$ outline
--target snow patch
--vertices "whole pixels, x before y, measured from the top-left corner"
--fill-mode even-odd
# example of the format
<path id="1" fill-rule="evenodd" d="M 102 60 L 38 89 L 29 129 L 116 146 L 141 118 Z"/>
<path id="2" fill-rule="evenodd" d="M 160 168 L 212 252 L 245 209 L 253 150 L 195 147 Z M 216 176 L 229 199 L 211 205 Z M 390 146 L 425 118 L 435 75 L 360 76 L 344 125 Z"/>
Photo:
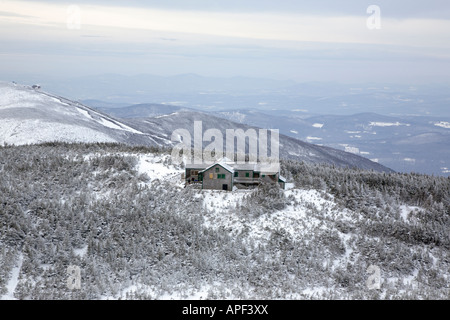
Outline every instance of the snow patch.
<path id="1" fill-rule="evenodd" d="M 88 250 L 88 245 L 85 246 L 81 248 L 79 248 L 73 249 L 74 255 L 76 255 L 80 257 L 84 257 L 86 254 Z"/>
<path id="2" fill-rule="evenodd" d="M 138 162 L 137 169 L 140 174 L 147 174 L 150 180 L 150 185 L 153 181 L 157 180 L 164 181 L 162 180 L 170 181 L 176 185 L 180 186 L 180 187 L 184 184 L 184 180 L 181 179 L 181 176 L 184 171 L 183 169 L 177 169 L 172 165 L 168 165 L 171 155 L 156 156 L 152 154 L 142 155 L 138 156 Z"/>
<path id="3" fill-rule="evenodd" d="M 209 300 L 210 292 L 215 288 L 223 287 L 226 292 L 225 294 L 232 299 L 239 299 L 232 292 L 232 290 L 227 288 L 224 284 L 218 281 L 214 281 L 211 283 L 207 283 L 199 285 L 195 288 L 189 287 L 184 287 L 183 284 L 178 285 L 173 291 L 173 293 L 161 292 L 153 286 L 146 285 L 141 283 L 131 285 L 123 290 L 116 296 L 104 296 L 102 300 L 109 300 L 130 299 L 133 295 L 145 293 L 145 294 L 155 298 L 157 300 Z"/>
<path id="4" fill-rule="evenodd" d="M 397 126 L 410 126 L 410 124 L 403 124 L 397 121 L 398 122 L 370 122 L 369 125 L 372 126 L 384 127 Z"/>
<path id="5" fill-rule="evenodd" d="M 409 217 L 411 212 L 423 211 L 423 209 L 419 207 L 415 206 L 402 205 L 399 207 L 400 211 L 400 215 L 404 222 L 408 222 L 410 217 Z"/>
<path id="6" fill-rule="evenodd" d="M 294 156 L 301 156 L 301 154 L 295 152 L 289 151 L 288 150 L 288 154 Z"/>
<path id="7" fill-rule="evenodd" d="M 7 292 L 6 294 L 2 296 L 0 300 L 17 300 L 14 296 L 14 292 L 17 286 L 19 279 L 20 271 L 22 266 L 23 260 L 23 255 L 21 252 L 20 254 L 17 261 L 15 266 L 13 268 L 11 273 L 11 277 L 8 282 L 6 286 Z"/>
<path id="8" fill-rule="evenodd" d="M 168 117 L 173 115 L 177 115 L 178 113 L 179 112 L 174 112 L 174 113 L 163 115 L 155 116 L 155 118 L 161 118 Z"/>
<path id="9" fill-rule="evenodd" d="M 309 136 L 305 139 L 310 140 L 322 140 L 322 138 L 318 137 Z"/>
<path id="10" fill-rule="evenodd" d="M 286 183 L 285 186 L 285 190 L 289 190 L 294 188 L 295 186 L 295 184 L 293 183 Z"/>
<path id="11" fill-rule="evenodd" d="M 83 109 L 77 108 L 75 109 L 78 111 L 86 117 L 92 120 L 93 120 L 92 116 L 88 113 L 89 112 Z"/>
<path id="12" fill-rule="evenodd" d="M 450 129 L 450 122 L 447 122 L 441 121 L 433 124 L 436 126 L 438 126 L 443 128 Z"/>
<path id="13" fill-rule="evenodd" d="M 97 120 L 97 122 L 109 128 L 126 131 L 137 134 L 143 134 L 143 133 L 132 128 L 123 124 L 120 124 L 120 125 L 109 120 L 102 118 L 99 119 L 101 120 Z"/>
<path id="14" fill-rule="evenodd" d="M 286 234 L 293 239 L 297 239 L 301 238 L 303 234 L 321 225 L 321 219 L 316 218 L 311 212 L 311 208 L 318 210 L 331 218 L 344 220 L 349 219 L 346 210 L 338 212 L 334 210 L 335 204 L 333 200 L 333 196 L 328 194 L 326 200 L 322 193 L 316 190 L 307 190 L 291 188 L 285 191 L 286 197 L 295 198 L 295 203 L 288 206 L 285 209 L 268 214 L 264 214 L 256 218 L 250 218 L 239 213 L 239 208 L 246 196 L 250 194 L 253 190 L 242 190 L 230 192 L 225 192 L 210 190 L 204 190 L 196 196 L 203 199 L 203 204 L 207 212 L 203 217 L 205 227 L 217 230 L 222 229 L 227 231 L 233 236 L 244 234 L 258 243 L 265 244 L 274 232 L 281 232 Z"/>
<path id="15" fill-rule="evenodd" d="M 345 148 L 345 152 L 353 153 L 354 154 L 358 154 L 360 153 L 359 148 L 355 147 L 346 146 Z"/>

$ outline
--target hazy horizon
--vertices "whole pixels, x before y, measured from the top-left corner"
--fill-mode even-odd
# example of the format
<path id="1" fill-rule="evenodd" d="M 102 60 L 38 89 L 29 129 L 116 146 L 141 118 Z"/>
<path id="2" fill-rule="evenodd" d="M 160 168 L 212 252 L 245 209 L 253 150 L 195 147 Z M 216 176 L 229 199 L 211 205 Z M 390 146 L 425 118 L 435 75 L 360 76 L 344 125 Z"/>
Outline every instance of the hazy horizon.
<path id="1" fill-rule="evenodd" d="M 154 1 L 147 3 L 136 1 L 77 1 L 69 4 L 56 1 L 6 1 L 0 1 L 0 40 L 3 44 L 0 50 L 0 72 L 6 80 L 15 75 L 35 75 L 67 79 L 75 77 L 106 74 L 174 76 L 180 74 L 197 74 L 201 76 L 225 78 L 238 77 L 264 78 L 280 80 L 293 80 L 297 82 L 392 83 L 406 85 L 434 83 L 450 83 L 450 35 L 449 4 L 444 1 L 429 1 L 425 3 L 398 1 L 394 3 L 390 1 L 348 1 L 344 4 L 327 0 L 307 4 L 294 1 L 282 1 L 275 4 L 270 1 L 196 1 Z M 373 5 L 377 5 L 380 11 L 375 13 Z"/>

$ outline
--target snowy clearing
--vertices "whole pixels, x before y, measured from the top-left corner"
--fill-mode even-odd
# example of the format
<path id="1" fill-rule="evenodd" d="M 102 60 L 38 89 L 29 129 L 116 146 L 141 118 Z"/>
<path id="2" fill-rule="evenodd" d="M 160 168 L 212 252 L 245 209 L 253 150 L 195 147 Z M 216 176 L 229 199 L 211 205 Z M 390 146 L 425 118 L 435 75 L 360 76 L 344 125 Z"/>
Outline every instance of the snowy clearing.
<path id="1" fill-rule="evenodd" d="M 333 201 L 325 199 L 321 193 L 315 190 L 289 189 L 284 192 L 287 197 L 292 196 L 295 200 L 297 204 L 291 205 L 284 209 L 270 214 L 264 214 L 254 220 L 241 214 L 238 209 L 244 198 L 252 192 L 251 190 L 227 192 L 207 190 L 203 190 L 197 197 L 202 198 L 204 206 L 208 213 L 204 217 L 204 226 L 208 228 L 227 230 L 233 237 L 244 233 L 250 238 L 263 243 L 267 242 L 274 231 L 281 232 L 289 235 L 293 239 L 301 238 L 303 233 L 308 232 L 319 226 L 321 220 L 311 214 L 312 210 L 320 211 L 320 213 L 333 219 L 339 219 L 344 220 L 348 219 L 347 211 L 334 211 L 335 205 Z M 331 199 L 332 195 L 326 195 Z"/>
<path id="2" fill-rule="evenodd" d="M 11 275 L 11 277 L 6 286 L 7 290 L 6 294 L 2 296 L 0 300 L 17 300 L 14 296 L 14 292 L 17 286 L 19 280 L 19 276 L 21 269 L 23 261 L 23 256 L 24 255 L 20 254 L 16 263 L 16 264 L 12 270 Z"/>
<path id="3" fill-rule="evenodd" d="M 412 212 L 422 211 L 425 210 L 421 208 L 416 206 L 401 205 L 399 208 L 400 208 L 400 215 L 402 218 L 404 222 L 409 222 L 410 214 Z"/>
<path id="4" fill-rule="evenodd" d="M 147 174 L 150 180 L 150 185 L 153 181 L 158 180 L 162 181 L 164 180 L 169 181 L 175 185 L 181 187 L 184 185 L 184 181 L 182 181 L 181 176 L 184 171 L 183 169 L 178 169 L 168 163 L 172 155 L 157 156 L 150 154 L 145 155 L 138 155 L 138 164 L 137 169 L 140 174 Z"/>

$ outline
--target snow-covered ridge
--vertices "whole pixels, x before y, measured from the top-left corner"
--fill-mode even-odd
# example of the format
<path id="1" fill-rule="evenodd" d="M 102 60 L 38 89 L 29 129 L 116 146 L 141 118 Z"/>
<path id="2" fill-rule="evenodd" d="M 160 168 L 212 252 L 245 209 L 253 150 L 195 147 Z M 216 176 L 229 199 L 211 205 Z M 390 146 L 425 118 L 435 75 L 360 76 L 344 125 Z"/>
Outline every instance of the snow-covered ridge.
<path id="1" fill-rule="evenodd" d="M 141 135 L 145 134 L 106 115 L 102 114 L 79 103 L 26 86 L 0 82 L 0 145 L 4 143 L 18 145 L 39 143 L 51 141 L 72 142 L 119 142 L 123 133 Z"/>

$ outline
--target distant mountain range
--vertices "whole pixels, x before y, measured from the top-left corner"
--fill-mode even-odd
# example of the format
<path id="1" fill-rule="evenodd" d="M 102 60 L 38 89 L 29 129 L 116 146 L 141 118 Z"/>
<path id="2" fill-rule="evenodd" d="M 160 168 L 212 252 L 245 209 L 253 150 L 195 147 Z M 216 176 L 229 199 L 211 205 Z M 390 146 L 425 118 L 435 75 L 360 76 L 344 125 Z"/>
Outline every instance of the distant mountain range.
<path id="1" fill-rule="evenodd" d="M 166 76 L 143 74 L 130 76 L 115 74 L 103 74 L 71 78 L 65 77 L 45 78 L 38 76 L 17 76 L 13 80 L 29 84 L 40 84 L 43 90 L 78 101 L 99 100 L 114 106 L 122 106 L 146 103 L 171 104 L 206 111 L 215 111 L 239 109 L 256 109 L 260 111 L 279 111 L 284 110 L 306 112 L 310 114 L 330 114 L 349 115 L 368 112 L 389 115 L 408 115 L 436 116 L 449 118 L 450 84 L 429 84 L 417 86 L 386 83 L 382 84 L 366 83 L 346 84 L 331 82 L 307 82 L 301 83 L 288 80 L 278 80 L 261 78 L 235 77 L 226 78 L 201 76 L 196 74 L 185 74 Z"/>
<path id="2" fill-rule="evenodd" d="M 125 114 L 134 112 L 135 118 L 123 119 L 108 115 L 101 111 L 95 110 L 80 103 L 27 86 L 10 83 L 0 83 L 0 144 L 30 144 L 51 141 L 84 142 L 117 142 L 136 145 L 159 146 L 172 146 L 171 135 L 175 129 L 184 128 L 192 131 L 194 121 L 202 121 L 204 130 L 215 127 L 225 133 L 225 129 L 235 129 L 240 128 L 247 130 L 250 126 L 214 116 L 210 114 L 192 111 L 171 106 L 159 105 L 134 106 L 127 109 L 119 108 L 114 108 L 123 118 Z M 301 161 L 332 164 L 342 167 L 355 167 L 377 171 L 390 172 L 391 170 L 384 166 L 357 155 L 328 147 L 315 145 L 284 135 L 280 135 L 280 156 Z"/>
<path id="3" fill-rule="evenodd" d="M 226 119 L 230 121 L 255 127 L 279 129 L 281 134 L 314 144 L 326 146 L 356 154 L 380 163 L 400 172 L 414 172 L 450 176 L 450 120 L 444 117 L 418 116 L 385 116 L 374 113 L 363 113 L 351 115 L 313 115 L 300 111 L 278 110 L 236 109 L 212 112 L 208 114 Z M 102 111 L 116 117 L 125 118 L 136 118 L 151 117 L 188 110 L 195 111 L 185 107 L 157 104 L 141 104 L 118 108 L 105 107 L 99 102 L 93 102 L 92 105 Z"/>
<path id="4" fill-rule="evenodd" d="M 450 119 L 441 117 L 413 116 L 385 116 L 373 113 L 363 113 L 351 115 L 332 115 L 306 116 L 301 114 L 297 116 L 292 112 L 263 112 L 255 110 L 235 110 L 214 113 L 218 116 L 238 122 L 258 126 L 280 128 L 280 133 L 312 143 L 327 146 L 361 155 L 378 162 L 400 172 L 414 172 L 450 176 Z"/>

